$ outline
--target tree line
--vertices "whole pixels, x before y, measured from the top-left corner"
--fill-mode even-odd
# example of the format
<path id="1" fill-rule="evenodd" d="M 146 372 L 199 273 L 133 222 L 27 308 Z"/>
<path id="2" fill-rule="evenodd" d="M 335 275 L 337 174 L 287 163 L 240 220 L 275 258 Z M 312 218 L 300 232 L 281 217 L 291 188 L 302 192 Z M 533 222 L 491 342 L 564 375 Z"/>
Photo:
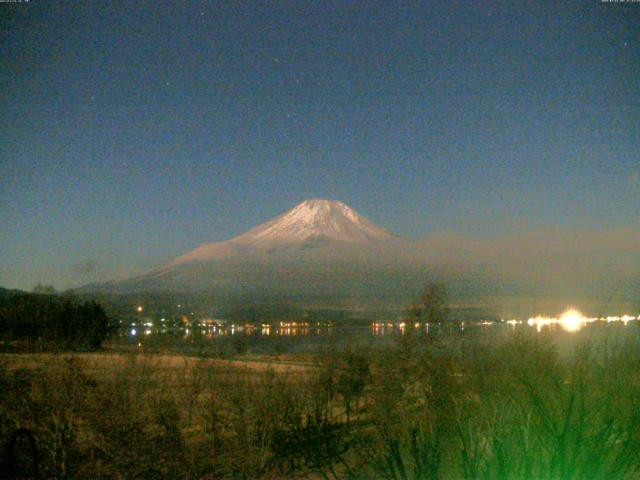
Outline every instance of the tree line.
<path id="1" fill-rule="evenodd" d="M 0 296 L 0 339 L 6 344 L 20 345 L 40 349 L 91 350 L 97 349 L 114 328 L 114 324 L 101 305 L 93 301 L 81 302 L 70 296 L 61 296 L 20 292 L 14 292 Z"/>

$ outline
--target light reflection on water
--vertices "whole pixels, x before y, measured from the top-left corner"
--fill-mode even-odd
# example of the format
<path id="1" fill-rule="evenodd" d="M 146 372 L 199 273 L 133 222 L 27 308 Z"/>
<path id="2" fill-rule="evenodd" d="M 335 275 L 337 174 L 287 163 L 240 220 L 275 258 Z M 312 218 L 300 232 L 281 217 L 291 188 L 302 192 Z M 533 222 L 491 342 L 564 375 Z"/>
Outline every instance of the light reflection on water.
<path id="1" fill-rule="evenodd" d="M 367 332 L 371 329 L 367 327 L 272 327 L 262 326 L 258 327 L 252 326 L 221 326 L 216 328 L 206 327 L 197 327 L 187 328 L 183 327 L 169 328 L 161 328 L 151 327 L 144 330 L 144 335 L 172 335 L 187 338 L 194 336 L 199 336 L 210 339 L 227 336 L 261 336 L 265 337 L 286 336 L 305 336 L 314 335 L 318 336 L 329 335 L 338 330 L 356 330 L 360 332 Z M 140 335 L 136 328 L 127 328 L 121 330 L 121 336 L 135 337 Z"/>
<path id="2" fill-rule="evenodd" d="M 290 322 L 280 322 L 272 324 L 263 324 L 256 326 L 251 324 L 241 325 L 215 325 L 184 327 L 149 326 L 142 331 L 127 327 L 121 330 L 121 336 L 135 338 L 143 333 L 145 336 L 168 335 L 187 339 L 195 337 L 210 339 L 227 336 L 251 336 L 274 337 L 348 335 L 359 335 L 384 336 L 405 334 L 409 331 L 428 333 L 436 327 L 425 323 L 408 324 L 404 322 L 375 322 L 367 326 L 335 326 L 328 324 L 313 324 Z M 640 316 L 625 315 L 601 317 L 586 317 L 577 310 L 570 308 L 557 317 L 539 316 L 532 317 L 525 321 L 513 319 L 496 321 L 490 320 L 458 323 L 455 327 L 449 327 L 448 331 L 458 331 L 473 330 L 482 332 L 504 328 L 531 328 L 538 332 L 557 329 L 571 333 L 576 332 L 591 324 L 603 324 L 618 323 L 624 325 L 640 320 Z"/>

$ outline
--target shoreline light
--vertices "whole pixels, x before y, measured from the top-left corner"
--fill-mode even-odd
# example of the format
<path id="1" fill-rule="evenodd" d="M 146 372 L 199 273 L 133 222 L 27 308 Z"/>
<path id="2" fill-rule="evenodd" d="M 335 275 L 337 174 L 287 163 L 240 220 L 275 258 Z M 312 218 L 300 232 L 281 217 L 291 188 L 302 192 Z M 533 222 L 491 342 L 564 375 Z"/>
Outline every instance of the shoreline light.
<path id="1" fill-rule="evenodd" d="M 562 313 L 559 318 L 555 317 L 536 316 L 528 319 L 527 324 L 531 326 L 535 326 L 539 333 L 543 327 L 553 325 L 559 325 L 568 332 L 574 332 L 578 330 L 587 323 L 598 320 L 597 318 L 588 318 L 575 308 L 569 308 Z"/>
<path id="2" fill-rule="evenodd" d="M 562 314 L 560 318 L 560 323 L 562 327 L 566 330 L 571 332 L 576 331 L 585 323 L 589 321 L 582 313 L 575 309 L 569 309 Z"/>
<path id="3" fill-rule="evenodd" d="M 640 316 L 636 317 L 631 315 L 626 314 L 619 316 L 595 317 L 587 317 L 578 310 L 574 308 L 569 308 L 562 313 L 559 317 L 548 317 L 539 315 L 528 319 L 527 324 L 535 327 L 539 333 L 543 327 L 554 325 L 558 325 L 565 330 L 569 332 L 576 332 L 587 324 L 600 321 L 609 323 L 612 322 L 622 322 L 625 326 L 630 321 L 638 319 L 640 321 Z"/>

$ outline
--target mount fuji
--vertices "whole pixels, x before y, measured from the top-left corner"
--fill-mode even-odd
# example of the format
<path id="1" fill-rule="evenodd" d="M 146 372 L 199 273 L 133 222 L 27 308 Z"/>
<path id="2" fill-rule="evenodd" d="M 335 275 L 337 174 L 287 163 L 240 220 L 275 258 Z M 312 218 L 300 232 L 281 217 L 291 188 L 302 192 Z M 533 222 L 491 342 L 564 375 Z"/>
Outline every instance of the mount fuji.
<path id="1" fill-rule="evenodd" d="M 511 297 L 537 305 L 539 298 L 577 299 L 583 303 L 592 298 L 610 302 L 609 298 L 620 298 L 619 303 L 634 298 L 640 264 L 640 244 L 637 229 L 631 227 L 607 232 L 571 232 L 548 230 L 483 241 L 452 234 L 435 234 L 420 241 L 404 239 L 377 225 L 344 203 L 333 200 L 314 199 L 304 201 L 290 210 L 240 235 L 225 241 L 204 244 L 141 275 L 126 279 L 86 285 L 75 290 L 79 294 L 158 294 L 203 296 L 214 303 L 235 302 L 283 302 L 287 304 L 349 306 L 380 304 L 402 305 L 416 297 L 423 283 L 437 278 L 446 281 L 453 294 L 466 302 L 495 303 Z"/>
<path id="2" fill-rule="evenodd" d="M 220 298 L 248 298 L 257 299 L 280 298 L 304 300 L 367 297 L 389 290 L 389 278 L 401 272 L 403 278 L 412 261 L 407 255 L 412 243 L 382 228 L 344 203 L 336 200 L 312 199 L 303 202 L 286 212 L 238 236 L 225 241 L 204 244 L 144 274 L 132 278 L 82 286 L 80 291 L 112 293 L 166 293 L 205 294 Z M 403 281 L 396 278 L 391 289 L 395 296 L 406 287 L 407 278 Z"/>
<path id="3" fill-rule="evenodd" d="M 165 268 L 170 268 L 186 263 L 228 258 L 233 255 L 262 254 L 273 254 L 284 251 L 288 255 L 305 250 L 316 250 L 314 254 L 350 249 L 355 246 L 361 247 L 365 245 L 370 246 L 401 239 L 375 224 L 344 203 L 333 200 L 314 199 L 305 201 L 283 214 L 250 230 L 243 234 L 224 242 L 205 244 L 173 260 Z"/>

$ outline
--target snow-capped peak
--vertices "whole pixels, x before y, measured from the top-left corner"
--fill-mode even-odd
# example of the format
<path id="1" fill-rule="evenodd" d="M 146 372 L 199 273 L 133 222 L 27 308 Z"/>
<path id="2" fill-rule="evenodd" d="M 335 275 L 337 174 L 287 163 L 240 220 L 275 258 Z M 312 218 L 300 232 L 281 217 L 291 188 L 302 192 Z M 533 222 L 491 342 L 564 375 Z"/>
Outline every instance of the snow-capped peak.
<path id="1" fill-rule="evenodd" d="M 360 215 L 352 208 L 340 201 L 320 199 L 311 199 L 301 203 L 282 215 L 253 229 L 237 238 L 238 242 L 257 243 L 264 241 L 279 241 L 298 242 L 320 237 L 347 242 L 352 242 L 376 240 L 387 240 L 393 238 L 392 234 Z"/>
<path id="2" fill-rule="evenodd" d="M 238 248 L 255 252 L 277 250 L 298 245 L 308 247 L 310 242 L 330 240 L 352 244 L 390 240 L 397 238 L 385 229 L 378 226 L 342 202 L 334 200 L 312 199 L 303 202 L 276 218 L 260 225 L 239 236 L 224 242 L 205 244 L 173 260 L 168 266 L 194 261 L 226 258 L 238 251 Z"/>

